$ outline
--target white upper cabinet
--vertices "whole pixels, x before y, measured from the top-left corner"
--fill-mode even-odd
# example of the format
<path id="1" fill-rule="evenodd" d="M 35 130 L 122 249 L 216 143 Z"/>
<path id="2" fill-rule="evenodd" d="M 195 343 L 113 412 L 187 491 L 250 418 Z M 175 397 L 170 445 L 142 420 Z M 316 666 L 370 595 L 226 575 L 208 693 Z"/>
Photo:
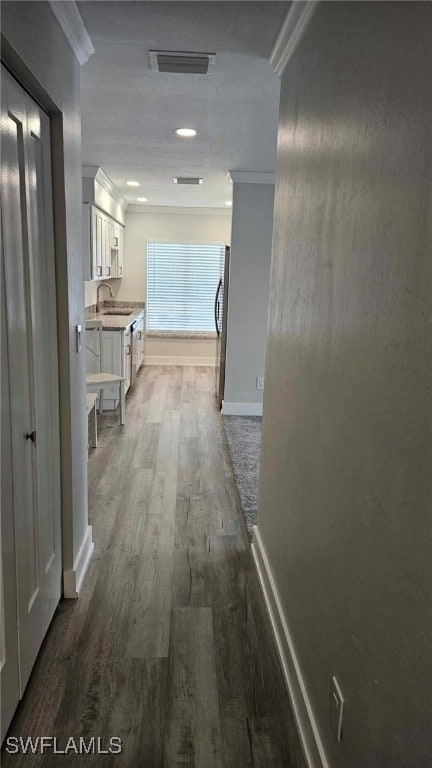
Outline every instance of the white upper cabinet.
<path id="1" fill-rule="evenodd" d="M 122 277 L 124 274 L 124 260 L 123 256 L 124 250 L 124 228 L 120 226 L 119 228 L 118 237 L 117 265 L 117 277 Z"/>
<path id="2" fill-rule="evenodd" d="M 103 277 L 104 258 L 103 239 L 104 216 L 100 211 L 92 206 L 91 209 L 91 223 L 89 235 L 90 239 L 92 254 L 92 278 Z"/>
<path id="3" fill-rule="evenodd" d="M 124 213 L 127 203 L 104 172 L 96 166 L 83 166 L 83 248 L 85 280 L 99 280 L 120 277 L 124 276 L 123 245 L 123 234 L 125 217 Z"/>
<path id="4" fill-rule="evenodd" d="M 111 249 L 119 249 L 120 230 L 120 226 L 116 221 L 112 221 L 110 225 L 110 231 Z"/>
<path id="5" fill-rule="evenodd" d="M 123 228 L 118 222 L 112 221 L 110 227 L 111 248 L 112 254 L 112 277 L 122 277 L 124 273 L 123 266 Z"/>
<path id="6" fill-rule="evenodd" d="M 103 241 L 104 265 L 103 273 L 105 278 L 113 277 L 112 255 L 111 248 L 111 244 L 112 240 L 111 235 L 112 223 L 109 217 L 103 214 L 103 235 L 102 239 Z"/>
<path id="7" fill-rule="evenodd" d="M 123 276 L 124 272 L 123 263 L 123 226 L 92 204 L 83 203 L 83 248 L 85 280 L 97 280 Z"/>

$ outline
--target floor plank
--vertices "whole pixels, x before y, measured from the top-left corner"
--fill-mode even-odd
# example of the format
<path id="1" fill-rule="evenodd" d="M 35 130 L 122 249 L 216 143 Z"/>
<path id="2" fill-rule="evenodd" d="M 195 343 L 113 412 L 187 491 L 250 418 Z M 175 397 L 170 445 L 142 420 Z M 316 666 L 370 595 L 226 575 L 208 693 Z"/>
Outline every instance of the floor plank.
<path id="1" fill-rule="evenodd" d="M 71 735 L 119 736 L 123 743 L 123 755 L 9 755 L 2 752 L 2 767 L 55 768 L 61 763 L 70 766 L 111 766 L 147 768 L 306 768 L 264 600 L 253 564 L 220 415 L 214 397 L 214 368 L 148 367 L 141 370 L 127 398 L 126 425 L 120 428 L 117 414 L 107 413 L 99 417 L 99 442 L 89 459 L 89 513 L 96 549 L 78 601 L 61 601 L 40 653 L 26 693 L 11 726 L 10 735 L 53 735 L 64 741 Z"/>
<path id="2" fill-rule="evenodd" d="M 213 639 L 212 612 L 210 608 L 175 608 L 172 613 L 170 648 L 170 699 L 168 704 L 167 735 L 164 756 L 168 766 L 194 766 L 194 768 L 222 768 L 222 753 Z"/>
<path id="3" fill-rule="evenodd" d="M 67 681 L 66 690 L 53 728 L 61 744 L 66 743 L 70 734 L 81 734 L 88 742 L 96 734 L 101 740 L 102 749 L 108 749 L 113 734 L 122 741 L 123 751 L 120 755 L 88 755 L 79 757 L 83 765 L 97 768 L 101 765 L 117 766 L 124 768 L 131 766 L 153 766 L 162 765 L 163 740 L 166 729 L 164 707 L 166 696 L 168 660 L 132 658 L 124 660 L 83 664 L 71 671 Z M 72 754 L 60 759 L 67 765 L 76 764 L 77 757 Z M 47 764 L 51 768 L 58 767 L 60 760 L 55 754 Z"/>

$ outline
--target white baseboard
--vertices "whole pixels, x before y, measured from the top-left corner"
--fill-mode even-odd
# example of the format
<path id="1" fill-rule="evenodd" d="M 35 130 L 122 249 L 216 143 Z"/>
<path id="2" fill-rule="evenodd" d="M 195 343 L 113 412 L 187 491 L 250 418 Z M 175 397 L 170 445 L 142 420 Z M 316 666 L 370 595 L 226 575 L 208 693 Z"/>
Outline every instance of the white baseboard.
<path id="1" fill-rule="evenodd" d="M 329 768 L 329 766 L 320 737 L 313 713 L 299 663 L 297 659 L 291 636 L 283 612 L 276 586 L 258 527 L 255 526 L 252 547 L 253 556 L 266 603 L 270 616 L 284 673 L 299 734 L 309 768 Z"/>
<path id="2" fill-rule="evenodd" d="M 261 403 L 233 402 L 235 403 L 227 402 L 224 399 L 222 406 L 222 415 L 256 416 L 262 416 L 263 408 L 263 404 Z"/>
<path id="3" fill-rule="evenodd" d="M 215 367 L 215 357 L 211 356 L 175 356 L 147 355 L 144 359 L 144 365 L 149 366 L 161 365 L 164 366 L 206 366 Z"/>
<path id="4" fill-rule="evenodd" d="M 63 571 L 63 593 L 65 598 L 77 599 L 94 550 L 94 543 L 92 537 L 92 527 L 87 525 L 87 530 L 83 540 L 72 570 Z"/>

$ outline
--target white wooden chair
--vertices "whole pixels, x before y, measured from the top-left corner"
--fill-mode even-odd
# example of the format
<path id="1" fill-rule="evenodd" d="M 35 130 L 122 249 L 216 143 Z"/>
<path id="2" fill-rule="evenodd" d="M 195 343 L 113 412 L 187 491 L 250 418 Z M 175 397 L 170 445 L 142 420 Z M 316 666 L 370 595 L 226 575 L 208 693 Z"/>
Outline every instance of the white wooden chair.
<path id="1" fill-rule="evenodd" d="M 112 385 L 118 383 L 119 387 L 119 408 L 120 424 L 125 425 L 125 377 L 120 375 L 103 372 L 103 354 L 102 331 L 102 325 L 101 321 L 92 321 L 92 329 L 97 330 L 99 335 L 99 355 L 97 355 L 99 362 L 99 373 L 87 373 L 87 388 L 92 389 L 97 388 L 99 391 L 99 413 L 103 413 L 104 386 Z"/>

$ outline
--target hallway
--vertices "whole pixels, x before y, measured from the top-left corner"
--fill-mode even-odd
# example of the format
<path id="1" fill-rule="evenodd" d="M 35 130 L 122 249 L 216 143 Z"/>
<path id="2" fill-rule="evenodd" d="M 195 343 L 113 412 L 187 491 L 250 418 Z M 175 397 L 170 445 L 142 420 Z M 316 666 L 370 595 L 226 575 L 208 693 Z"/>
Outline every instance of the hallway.
<path id="1" fill-rule="evenodd" d="M 153 768 L 289 768 L 300 749 L 270 624 L 249 549 L 220 415 L 215 405 L 212 368 L 146 367 L 141 371 L 127 401 L 127 425 L 121 428 L 115 415 L 99 416 L 99 447 L 93 451 L 89 461 L 90 512 L 96 548 L 79 601 L 61 602 L 9 734 L 19 736 L 55 735 L 62 749 L 70 736 L 102 737 L 106 745 L 112 735 L 123 739 L 122 755 L 14 756 L 3 754 L 2 766 L 108 765 Z"/>

